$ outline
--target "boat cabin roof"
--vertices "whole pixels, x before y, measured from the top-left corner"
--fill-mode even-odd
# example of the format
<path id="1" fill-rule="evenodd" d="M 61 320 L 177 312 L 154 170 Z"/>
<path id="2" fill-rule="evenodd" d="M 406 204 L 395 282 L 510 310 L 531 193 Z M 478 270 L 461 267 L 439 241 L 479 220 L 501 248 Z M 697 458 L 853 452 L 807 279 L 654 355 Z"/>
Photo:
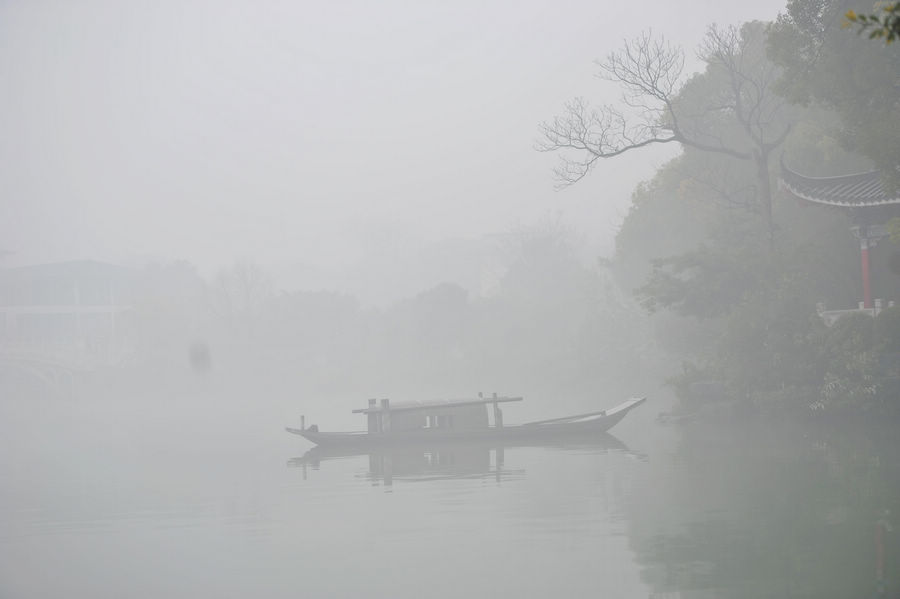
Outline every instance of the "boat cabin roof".
<path id="1" fill-rule="evenodd" d="M 390 403 L 389 412 L 418 410 L 420 411 L 439 410 L 464 406 L 481 405 L 519 401 L 523 401 L 524 397 L 494 396 L 487 398 L 430 400 Z M 383 405 L 377 405 L 366 408 L 353 410 L 352 413 L 361 413 L 365 414 L 378 413 L 385 411 Z"/>

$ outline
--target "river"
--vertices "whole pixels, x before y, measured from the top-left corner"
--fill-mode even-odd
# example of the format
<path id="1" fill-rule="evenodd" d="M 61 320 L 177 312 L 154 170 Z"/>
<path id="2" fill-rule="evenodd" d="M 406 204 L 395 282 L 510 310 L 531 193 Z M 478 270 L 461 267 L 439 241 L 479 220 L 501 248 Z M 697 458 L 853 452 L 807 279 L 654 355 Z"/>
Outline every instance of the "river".
<path id="1" fill-rule="evenodd" d="M 665 425 L 656 418 L 668 400 L 647 403 L 597 442 L 534 447 L 448 447 L 345 456 L 316 455 L 305 441 L 282 432 L 282 413 L 259 403 L 220 402 L 214 398 L 144 399 L 3 401 L 0 427 L 4 440 L 0 464 L 0 598 L 338 597 L 447 598 L 529 597 L 799 597 L 836 598 L 877 596 L 879 573 L 887 580 L 886 593 L 897 592 L 898 568 L 891 514 L 898 510 L 897 444 L 890 435 L 831 435 L 820 430 L 794 433 L 786 426 Z"/>

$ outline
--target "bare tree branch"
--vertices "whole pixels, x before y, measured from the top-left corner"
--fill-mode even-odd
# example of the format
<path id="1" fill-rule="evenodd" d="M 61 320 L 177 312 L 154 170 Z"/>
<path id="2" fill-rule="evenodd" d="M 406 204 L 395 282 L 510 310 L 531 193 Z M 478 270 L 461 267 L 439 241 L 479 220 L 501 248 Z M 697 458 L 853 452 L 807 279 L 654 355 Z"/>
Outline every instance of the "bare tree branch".
<path id="1" fill-rule="evenodd" d="M 603 61 L 597 63 L 600 68 L 599 77 L 619 84 L 622 88 L 622 103 L 636 114 L 627 115 L 619 109 L 609 105 L 591 110 L 583 98 L 578 98 L 568 103 L 563 114 L 539 125 L 541 137 L 534 147 L 541 152 L 564 151 L 560 165 L 554 171 L 558 189 L 582 180 L 594 167 L 598 160 L 616 157 L 624 153 L 650 145 L 676 142 L 699 150 L 726 154 L 738 159 L 749 159 L 752 155 L 745 150 L 727 146 L 720 138 L 712 137 L 711 142 L 687 133 L 680 120 L 681 116 L 673 104 L 683 84 L 684 55 L 682 50 L 669 44 L 663 39 L 646 33 L 634 40 L 626 42 L 620 51 L 612 53 Z M 726 110 L 729 104 L 723 103 L 714 110 Z"/>
<path id="2" fill-rule="evenodd" d="M 598 63 L 600 78 L 618 84 L 622 92 L 621 108 L 609 105 L 593 109 L 581 98 L 568 103 L 563 114 L 539 125 L 540 137 L 535 148 L 543 152 L 560 152 L 560 164 L 554 171 L 558 188 L 568 187 L 586 177 L 601 159 L 607 159 L 650 145 L 676 142 L 701 151 L 722 154 L 738 160 L 754 162 L 757 184 L 729 193 L 723 188 L 708 187 L 729 202 L 734 201 L 733 193 L 743 196 L 751 188 L 773 234 L 771 185 L 768 174 L 769 155 L 788 135 L 791 127 L 782 125 L 776 135 L 773 129 L 782 113 L 783 101 L 772 91 L 778 69 L 766 58 L 761 40 L 746 38 L 743 28 L 710 26 L 697 54 L 708 64 L 706 77 L 723 82 L 707 98 L 691 103 L 682 101 L 685 85 L 683 51 L 648 32 L 624 44 L 622 48 Z M 690 114 L 681 104 L 692 106 Z M 751 37 L 759 33 L 749 30 Z"/>

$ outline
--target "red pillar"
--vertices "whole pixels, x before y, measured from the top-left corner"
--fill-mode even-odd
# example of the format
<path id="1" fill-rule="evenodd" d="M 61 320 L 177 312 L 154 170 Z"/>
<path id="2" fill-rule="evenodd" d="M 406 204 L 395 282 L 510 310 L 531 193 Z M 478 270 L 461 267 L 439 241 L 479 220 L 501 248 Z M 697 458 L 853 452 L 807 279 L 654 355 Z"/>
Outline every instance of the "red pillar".
<path id="1" fill-rule="evenodd" d="M 867 237 L 863 237 L 860 241 L 861 249 L 862 279 L 863 281 L 864 307 L 868 309 L 873 308 L 870 285 L 869 251 L 869 241 Z"/>

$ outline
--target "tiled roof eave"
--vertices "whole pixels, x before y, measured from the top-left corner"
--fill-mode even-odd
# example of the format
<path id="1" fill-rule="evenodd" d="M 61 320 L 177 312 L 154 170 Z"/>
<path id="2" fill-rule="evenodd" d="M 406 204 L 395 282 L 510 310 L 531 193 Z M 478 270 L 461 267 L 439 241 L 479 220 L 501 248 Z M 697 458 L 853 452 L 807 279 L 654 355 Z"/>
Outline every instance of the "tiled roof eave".
<path id="1" fill-rule="evenodd" d="M 852 200 L 848 199 L 833 199 L 826 196 L 818 195 L 813 195 L 787 182 L 782 179 L 783 186 L 792 194 L 802 199 L 815 203 L 826 205 L 849 208 L 867 206 L 876 206 L 900 204 L 900 197 L 895 198 L 885 197 L 886 198 Z"/>
<path id="2" fill-rule="evenodd" d="M 844 175 L 824 177 L 812 177 L 803 175 L 788 168 L 782 159 L 781 166 L 782 171 L 779 180 L 780 185 L 798 198 L 814 203 L 845 208 L 871 207 L 900 204 L 900 197 L 894 197 L 886 191 L 882 182 L 882 173 L 876 170 Z"/>

